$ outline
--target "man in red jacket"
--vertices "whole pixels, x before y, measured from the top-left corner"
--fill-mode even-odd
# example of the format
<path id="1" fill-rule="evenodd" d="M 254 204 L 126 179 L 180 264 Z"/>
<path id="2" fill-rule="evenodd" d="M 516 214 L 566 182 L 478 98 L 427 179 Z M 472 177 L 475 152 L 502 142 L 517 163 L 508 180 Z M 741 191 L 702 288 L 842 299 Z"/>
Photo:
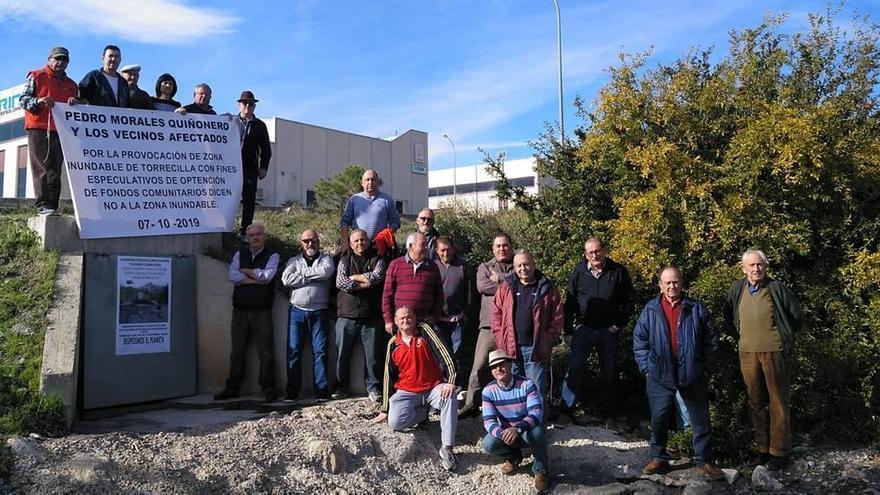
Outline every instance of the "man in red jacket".
<path id="1" fill-rule="evenodd" d="M 533 256 L 529 251 L 521 250 L 513 257 L 514 274 L 507 276 L 495 295 L 492 314 L 492 330 L 498 347 L 510 356 L 515 356 L 514 373 L 518 375 L 524 375 L 537 385 L 546 404 L 550 388 L 548 375 L 553 346 L 559 339 L 563 329 L 564 313 L 559 291 L 549 279 L 536 269 L 536 264 Z"/>
<path id="2" fill-rule="evenodd" d="M 28 133 L 28 145 L 35 197 L 35 205 L 39 215 L 53 215 L 58 208 L 61 189 L 61 169 L 63 162 L 62 150 L 51 111 L 56 101 L 72 104 L 76 104 L 78 88 L 76 83 L 65 74 L 69 61 L 69 53 L 66 48 L 58 46 L 51 49 L 46 66 L 28 73 L 26 85 L 20 97 L 20 105 L 25 111 L 25 127 Z"/>

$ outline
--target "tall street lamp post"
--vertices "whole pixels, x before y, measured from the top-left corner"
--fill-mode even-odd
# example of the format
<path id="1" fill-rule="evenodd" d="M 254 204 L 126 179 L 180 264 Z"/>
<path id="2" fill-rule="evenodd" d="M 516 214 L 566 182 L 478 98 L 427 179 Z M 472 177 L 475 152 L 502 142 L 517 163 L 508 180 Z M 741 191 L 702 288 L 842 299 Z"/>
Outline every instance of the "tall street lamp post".
<path id="1" fill-rule="evenodd" d="M 559 105 L 560 142 L 564 145 L 565 136 L 564 131 L 563 98 L 563 74 L 562 63 L 563 65 L 562 52 L 561 23 L 561 14 L 559 4 L 557 0 L 553 0 L 556 9 L 557 25 L 557 37 L 558 59 L 558 81 Z"/>
<path id="2" fill-rule="evenodd" d="M 454 142 L 451 137 L 447 134 L 443 134 L 443 137 L 447 139 L 450 143 L 452 145 L 454 165 L 453 170 L 453 193 L 454 201 L 458 200 L 457 199 L 457 155 Z"/>

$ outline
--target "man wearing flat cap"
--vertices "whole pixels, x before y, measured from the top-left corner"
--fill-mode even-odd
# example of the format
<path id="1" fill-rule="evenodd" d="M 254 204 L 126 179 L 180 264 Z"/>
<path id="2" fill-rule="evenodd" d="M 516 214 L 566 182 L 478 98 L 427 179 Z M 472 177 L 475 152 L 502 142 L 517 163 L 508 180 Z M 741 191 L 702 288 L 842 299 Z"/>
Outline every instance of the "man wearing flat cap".
<path id="1" fill-rule="evenodd" d="M 505 459 L 500 471 L 505 475 L 515 474 L 523 457 L 522 449 L 527 445 L 531 448 L 534 459 L 532 470 L 535 478 L 534 487 L 540 494 L 549 487 L 547 445 L 546 433 L 543 426 L 544 410 L 542 396 L 535 383 L 527 378 L 513 373 L 512 366 L 515 359 L 511 357 L 503 350 L 490 351 L 488 365 L 495 380 L 485 387 L 482 392 L 482 415 L 484 427 L 488 433 L 482 441 L 482 448 L 488 453 Z"/>
<path id="2" fill-rule="evenodd" d="M 141 66 L 137 64 L 130 64 L 122 67 L 119 71 L 128 84 L 129 92 L 129 99 L 128 104 L 129 108 L 149 110 L 155 110 L 155 106 L 152 99 L 148 93 L 138 87 L 139 77 Z"/>
<path id="3" fill-rule="evenodd" d="M 241 94 L 238 100 L 239 106 L 239 114 L 236 120 L 238 124 L 241 138 L 241 146 L 243 177 L 242 198 L 242 217 L 240 233 L 243 237 L 247 227 L 253 221 L 256 197 L 257 181 L 265 179 L 272 153 L 267 128 L 263 121 L 255 117 L 254 113 L 257 101 L 253 92 L 245 90 Z"/>
<path id="4" fill-rule="evenodd" d="M 28 135 L 28 145 L 37 213 L 41 215 L 53 215 L 57 209 L 61 190 L 61 170 L 63 162 L 63 155 L 55 125 L 51 117 L 51 109 L 56 101 L 72 104 L 78 103 L 77 96 L 78 88 L 76 83 L 65 74 L 69 61 L 69 53 L 66 48 L 58 46 L 51 49 L 45 66 L 28 73 L 25 87 L 19 99 L 20 105 L 25 111 L 25 125 Z"/>

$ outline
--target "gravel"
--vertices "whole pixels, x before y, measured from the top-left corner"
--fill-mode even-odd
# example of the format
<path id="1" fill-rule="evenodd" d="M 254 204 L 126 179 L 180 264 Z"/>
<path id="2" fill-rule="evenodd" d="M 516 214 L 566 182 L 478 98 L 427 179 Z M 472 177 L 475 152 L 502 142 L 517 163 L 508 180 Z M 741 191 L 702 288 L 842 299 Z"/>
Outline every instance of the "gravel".
<path id="1" fill-rule="evenodd" d="M 528 457 L 516 475 L 504 477 L 499 470 L 500 460 L 488 457 L 478 446 L 484 432 L 477 418 L 459 422 L 456 450 L 461 465 L 452 474 L 443 469 L 438 456 L 440 431 L 436 417 L 425 427 L 402 433 L 391 432 L 385 425 L 372 425 L 368 420 L 376 414 L 376 405 L 365 399 L 345 399 L 296 410 L 288 414 L 273 412 L 260 419 L 149 433 L 120 432 L 70 435 L 62 438 L 16 437 L 9 440 L 17 459 L 6 485 L 0 484 L 0 492 L 49 494 L 68 493 L 313 493 L 332 494 L 397 493 L 488 494 L 524 494 L 534 492 Z M 706 480 L 680 460 L 680 468 L 663 476 L 644 477 L 639 471 L 647 456 L 647 441 L 596 427 L 550 428 L 550 461 L 553 493 L 653 494 L 754 493 L 750 472 L 732 482 Z M 789 470 L 759 475 L 780 493 L 880 493 L 880 457 L 875 450 L 818 449 L 800 445 Z"/>

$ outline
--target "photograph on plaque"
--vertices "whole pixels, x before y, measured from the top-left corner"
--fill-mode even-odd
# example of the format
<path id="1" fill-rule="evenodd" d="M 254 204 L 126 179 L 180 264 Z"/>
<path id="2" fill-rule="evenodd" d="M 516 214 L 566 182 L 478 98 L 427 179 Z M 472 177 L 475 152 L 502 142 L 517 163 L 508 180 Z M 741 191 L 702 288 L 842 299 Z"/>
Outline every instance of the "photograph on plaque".
<path id="1" fill-rule="evenodd" d="M 137 257 L 119 256 L 117 260 L 117 313 L 116 336 L 116 355 L 123 355 L 170 352 L 170 326 L 171 258 L 155 257 Z"/>

